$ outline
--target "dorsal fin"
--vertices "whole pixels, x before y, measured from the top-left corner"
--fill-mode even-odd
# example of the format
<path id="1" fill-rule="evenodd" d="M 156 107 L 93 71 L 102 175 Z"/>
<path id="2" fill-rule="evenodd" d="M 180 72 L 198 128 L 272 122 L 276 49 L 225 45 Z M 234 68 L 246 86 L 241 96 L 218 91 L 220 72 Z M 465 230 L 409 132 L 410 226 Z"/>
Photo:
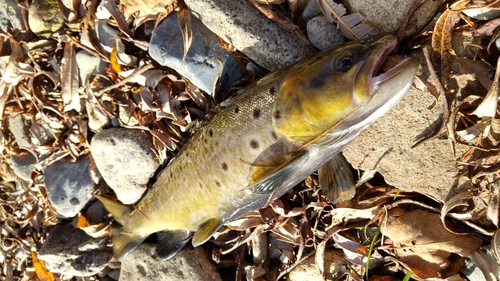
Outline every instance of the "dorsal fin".
<path id="1" fill-rule="evenodd" d="M 204 243 L 212 237 L 212 236 L 218 229 L 222 224 L 221 220 L 216 218 L 212 219 L 210 219 L 200 225 L 198 229 L 194 235 L 192 241 L 193 246 L 195 247 Z"/>

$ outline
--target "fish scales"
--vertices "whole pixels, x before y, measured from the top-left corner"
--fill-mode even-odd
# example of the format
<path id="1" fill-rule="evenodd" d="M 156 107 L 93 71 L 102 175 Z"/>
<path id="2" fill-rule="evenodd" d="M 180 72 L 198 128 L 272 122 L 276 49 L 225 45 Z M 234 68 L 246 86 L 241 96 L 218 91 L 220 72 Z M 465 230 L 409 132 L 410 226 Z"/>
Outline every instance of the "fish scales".
<path id="1" fill-rule="evenodd" d="M 407 58 L 386 72 L 378 73 L 388 55 L 398 44 L 394 35 L 382 35 L 365 40 L 352 42 L 334 50 L 329 50 L 267 76 L 246 88 L 242 94 L 221 104 L 208 120 L 195 130 L 178 154 L 164 169 L 143 199 L 133 208 L 100 196 L 96 196 L 113 216 L 116 222 L 112 227 L 114 255 L 119 259 L 135 248 L 152 233 L 157 233 L 158 241 L 157 253 L 162 258 L 169 259 L 178 252 L 191 237 L 194 246 L 204 243 L 226 222 L 264 206 L 273 199 L 279 197 L 320 167 L 329 167 L 320 169 L 320 185 L 328 197 L 333 202 L 350 198 L 355 194 L 354 184 L 345 190 L 335 182 L 335 170 L 346 170 L 346 162 L 339 157 L 339 151 L 362 131 L 384 114 L 401 99 L 410 86 L 419 63 L 417 59 Z"/>
<path id="2" fill-rule="evenodd" d="M 248 183 L 247 177 L 254 161 L 262 152 L 280 139 L 273 129 L 271 111 L 275 96 L 270 89 L 277 87 L 273 83 L 261 83 L 261 88 L 253 95 L 245 95 L 236 98 L 223 108 L 204 126 L 197 130 L 176 157 L 162 172 L 157 181 L 153 184 L 152 191 L 137 206 L 137 211 L 130 214 L 139 217 L 143 214 L 161 214 L 157 211 L 156 206 L 163 206 L 160 219 L 167 222 L 165 226 L 151 225 L 147 220 L 143 220 L 145 225 L 139 228 L 147 227 L 149 232 L 155 232 L 165 229 L 188 229 L 195 232 L 199 226 L 208 217 L 228 217 L 219 210 L 229 210 L 240 205 L 240 199 L 245 196 Z M 190 217 L 189 221 L 179 222 L 177 218 L 185 216 Z M 182 200 L 174 200 L 182 196 Z"/>

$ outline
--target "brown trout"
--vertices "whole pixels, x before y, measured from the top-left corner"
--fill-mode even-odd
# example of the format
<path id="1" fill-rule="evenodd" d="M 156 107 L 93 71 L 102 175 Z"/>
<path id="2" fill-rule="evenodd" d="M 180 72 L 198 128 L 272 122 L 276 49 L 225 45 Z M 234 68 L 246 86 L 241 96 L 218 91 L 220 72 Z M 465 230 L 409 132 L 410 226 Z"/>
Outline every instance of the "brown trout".
<path id="1" fill-rule="evenodd" d="M 134 208 L 103 197 L 97 196 L 117 222 L 112 228 L 112 242 L 115 255 L 119 259 L 135 248 L 152 233 L 158 233 L 158 256 L 167 260 L 176 254 L 191 237 L 194 247 L 204 243 L 226 222 L 239 217 L 250 211 L 263 207 L 272 200 L 280 196 L 325 164 L 335 167 L 336 155 L 363 130 L 384 114 L 399 101 L 410 87 L 419 64 L 417 58 L 407 58 L 385 73 L 378 73 L 388 55 L 396 47 L 397 39 L 394 35 L 382 35 L 368 39 L 351 42 L 337 49 L 324 51 L 285 69 L 270 74 L 251 85 L 240 95 L 221 104 L 207 121 L 193 133 L 178 154 L 160 174 L 145 196 Z M 322 169 L 320 173 L 335 173 L 330 169 Z"/>

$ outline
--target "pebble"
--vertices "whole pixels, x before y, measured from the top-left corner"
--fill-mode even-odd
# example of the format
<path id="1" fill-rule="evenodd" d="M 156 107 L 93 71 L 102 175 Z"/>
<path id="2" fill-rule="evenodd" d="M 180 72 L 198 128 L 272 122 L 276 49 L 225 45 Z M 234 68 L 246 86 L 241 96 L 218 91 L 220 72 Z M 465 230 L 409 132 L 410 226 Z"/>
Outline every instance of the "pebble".
<path id="1" fill-rule="evenodd" d="M 79 68 L 80 80 L 81 85 L 86 85 L 91 75 L 96 74 L 105 74 L 105 67 L 108 65 L 102 59 L 89 53 L 84 50 L 79 50 L 76 55 L 76 62 Z"/>
<path id="2" fill-rule="evenodd" d="M 347 271 L 349 267 L 349 263 L 346 258 L 342 250 L 328 250 L 325 252 L 324 261 L 326 277 L 326 280 L 340 280 Z M 322 275 L 316 263 L 315 257 L 314 255 L 306 259 L 293 269 L 290 271 L 288 281 L 301 281 L 305 280 L 312 281 L 321 281 L 325 280 Z"/>
<path id="3" fill-rule="evenodd" d="M 91 142 L 91 152 L 98 170 L 107 184 L 114 190 L 119 200 L 125 204 L 133 204 L 139 199 L 146 190 L 146 186 L 160 164 L 156 158 L 154 151 L 152 138 L 149 133 L 139 130 L 119 128 L 113 128 L 99 131 L 93 138 Z"/>
<path id="4" fill-rule="evenodd" d="M 105 127 L 105 126 L 109 126 L 111 122 L 110 119 L 107 114 L 103 112 L 100 108 L 96 106 L 96 101 L 94 101 L 94 98 L 90 98 L 86 99 L 86 110 L 88 114 L 89 122 L 88 120 L 88 125 L 91 130 L 95 132 L 99 131 Z"/>
<path id="5" fill-rule="evenodd" d="M 364 16 L 364 22 L 371 24 L 383 32 L 395 33 L 399 28 L 414 0 L 390 0 L 378 2 L 374 2 L 373 0 L 345 0 L 344 2 L 349 13 L 353 13 L 358 12 Z M 405 37 L 415 33 L 425 26 L 435 15 L 443 2 L 439 0 L 429 0 L 424 2 L 412 17 L 405 32 Z"/>
<path id="6" fill-rule="evenodd" d="M 34 166 L 37 162 L 36 158 L 33 154 L 28 151 L 23 151 L 17 154 L 12 153 L 10 157 L 12 166 L 11 164 L 12 169 L 17 176 L 22 179 L 26 181 L 30 181 L 32 172 L 35 168 Z"/>
<path id="7" fill-rule="evenodd" d="M 192 83 L 202 90 L 212 95 L 214 94 L 214 86 L 217 82 L 220 84 L 217 90 L 228 90 L 232 84 L 243 77 L 243 70 L 235 56 L 229 51 L 223 48 L 220 43 L 219 38 L 201 23 L 197 18 L 191 17 L 192 44 L 184 60 L 184 42 L 179 24 L 178 14 L 175 11 L 159 24 L 153 34 L 150 42 L 149 53 L 153 59 L 162 65 L 170 67 L 186 78 Z M 216 58 L 222 61 L 223 67 L 223 71 L 219 81 L 218 78 L 221 65 Z"/>
<path id="8" fill-rule="evenodd" d="M 113 256 L 112 248 L 106 246 L 110 237 L 97 238 L 93 238 L 87 235 L 83 230 L 77 229 L 70 225 L 66 224 L 61 224 L 54 227 L 49 234 L 47 239 L 38 251 L 38 258 L 45 261 L 46 266 L 49 271 L 55 273 L 60 273 L 65 277 L 78 276 L 82 277 L 95 275 L 104 269 Z"/>
<path id="9" fill-rule="evenodd" d="M 119 31 L 110 26 L 105 19 L 101 19 L 96 21 L 95 26 L 96 34 L 104 50 L 111 53 L 115 42 L 113 38 L 119 36 Z M 80 40 L 82 44 L 92 49 L 94 49 L 92 45 L 89 40 L 88 36 L 85 30 L 82 30 L 81 38 Z"/>
<path id="10" fill-rule="evenodd" d="M 37 35 L 43 38 L 47 38 L 53 33 L 63 28 L 65 24 L 65 20 L 64 17 L 59 10 L 58 2 L 54 0 L 33 0 L 29 8 L 28 15 L 28 21 L 31 31 Z"/>
<path id="11" fill-rule="evenodd" d="M 188 247 L 182 250 L 169 260 L 162 260 L 155 256 L 151 256 L 151 252 L 154 252 L 154 247 L 150 244 L 142 244 L 136 249 L 128 254 L 122 261 L 120 276 L 120 280 L 124 281 L 133 280 L 157 280 L 170 281 L 179 280 L 202 281 L 223 281 L 212 262 L 208 259 L 203 249 L 199 247 L 193 249 Z"/>
<path id="12" fill-rule="evenodd" d="M 4 0 L 0 2 L 0 29 L 4 32 L 8 32 L 14 34 L 23 29 L 23 20 L 20 11 L 20 9 L 17 4 L 17 1 L 13 0 Z"/>
<path id="13" fill-rule="evenodd" d="M 81 156 L 74 162 L 64 159 L 56 162 L 46 167 L 43 172 L 44 176 L 45 187 L 47 191 L 47 196 L 54 210 L 63 218 L 69 218 L 77 215 L 89 201 L 96 186 L 96 181 L 92 174 L 90 157 L 88 155 Z"/>
<path id="14" fill-rule="evenodd" d="M 340 31 L 336 28 L 336 24 L 330 22 L 323 16 L 317 16 L 307 22 L 306 28 L 308 37 L 312 44 L 317 48 L 321 50 L 337 47 L 343 44 L 346 39 L 341 35 Z"/>
<path id="15" fill-rule="evenodd" d="M 282 28 L 274 22 L 264 16 L 245 0 L 222 1 L 214 0 L 186 0 L 185 2 L 194 15 L 198 18 L 211 30 L 224 40 L 249 57 L 259 65 L 269 70 L 273 71 L 296 62 L 314 53 L 305 40 L 301 40 L 296 34 L 291 31 Z"/>

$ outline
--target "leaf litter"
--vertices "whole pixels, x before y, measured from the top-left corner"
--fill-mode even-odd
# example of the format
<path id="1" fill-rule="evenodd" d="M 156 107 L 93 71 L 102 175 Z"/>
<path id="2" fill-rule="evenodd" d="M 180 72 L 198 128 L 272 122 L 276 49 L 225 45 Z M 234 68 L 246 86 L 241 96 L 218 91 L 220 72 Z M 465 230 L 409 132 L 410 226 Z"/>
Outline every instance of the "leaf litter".
<path id="1" fill-rule="evenodd" d="M 458 156 L 456 177 L 470 180 L 474 189 L 457 195 L 446 202 L 438 202 L 427 194 L 408 193 L 387 185 L 374 172 L 366 171 L 370 176 L 358 182 L 358 193 L 350 200 L 332 205 L 320 190 L 317 175 L 312 175 L 290 192 L 265 208 L 248 214 L 225 225 L 204 248 L 223 276 L 232 276 L 227 280 L 284 280 L 289 273 L 312 257 L 323 279 L 333 278 L 325 263 L 326 252 L 341 248 L 349 265 L 341 275 L 350 280 L 381 280 L 411 278 L 418 280 L 465 280 L 464 266 L 469 260 L 483 271 L 484 280 L 498 280 L 499 244 L 499 160 L 500 126 L 497 105 L 498 100 L 499 52 L 493 46 L 500 33 L 498 19 L 478 20 L 466 17 L 463 12 L 471 8 L 500 9 L 496 1 L 472 1 L 459 0 L 444 8 L 431 30 L 412 36 L 413 47 L 431 40 L 432 51 L 426 66 L 438 72 L 430 81 L 419 75 L 420 87 L 426 87 L 438 97 L 444 95 L 445 107 L 442 124 L 434 133 L 421 141 L 444 135 L 467 146 L 469 150 Z M 55 280 L 60 277 L 49 272 L 36 254 L 51 228 L 62 221 L 50 206 L 43 183 L 43 171 L 46 166 L 67 157 L 75 158 L 89 153 L 89 138 L 100 127 L 89 129 L 88 114 L 99 116 L 105 126 L 114 122 L 123 127 L 146 130 L 152 134 L 158 158 L 163 161 L 173 158 L 194 125 L 220 101 L 207 95 L 169 69 L 159 66 L 143 53 L 149 42 L 143 28 L 147 22 L 162 19 L 177 7 L 177 1 L 162 3 L 151 1 L 133 2 L 121 1 L 118 7 L 114 1 L 103 1 L 102 5 L 113 17 L 108 21 L 122 32 L 110 53 L 104 50 L 95 34 L 96 11 L 100 8 L 97 1 L 88 2 L 81 11 L 77 1 L 73 1 L 74 7 L 67 15 L 68 27 L 82 23 L 94 51 L 80 43 L 80 30 L 68 29 L 52 34 L 51 40 L 24 39 L 15 34 L 0 33 L 0 111 L 1 115 L 0 202 L 0 248 L 1 278 L 8 280 Z M 362 25 L 360 15 L 349 15 L 339 3 L 320 0 L 321 9 L 348 37 L 357 38 L 375 31 Z M 74 54 L 80 48 L 108 63 L 105 75 L 94 75 L 81 84 Z M 286 28 L 301 33 L 303 25 L 294 14 L 297 8 L 279 4 L 260 9 L 267 15 L 276 19 Z M 450 36 L 456 32 L 468 33 L 481 39 L 472 47 L 475 57 L 458 56 Z M 19 178 L 12 170 L 12 157 L 33 155 L 37 161 L 29 180 Z M 105 237 L 109 231 L 108 223 L 92 224 L 82 212 L 76 219 L 76 226 L 94 237 Z M 179 23 L 182 27 L 186 54 L 191 44 L 190 25 L 181 15 Z M 489 245 L 492 255 L 482 249 Z M 97 275 L 88 280 L 101 280 Z M 290 14 L 283 13 L 283 9 L 290 9 Z"/>

